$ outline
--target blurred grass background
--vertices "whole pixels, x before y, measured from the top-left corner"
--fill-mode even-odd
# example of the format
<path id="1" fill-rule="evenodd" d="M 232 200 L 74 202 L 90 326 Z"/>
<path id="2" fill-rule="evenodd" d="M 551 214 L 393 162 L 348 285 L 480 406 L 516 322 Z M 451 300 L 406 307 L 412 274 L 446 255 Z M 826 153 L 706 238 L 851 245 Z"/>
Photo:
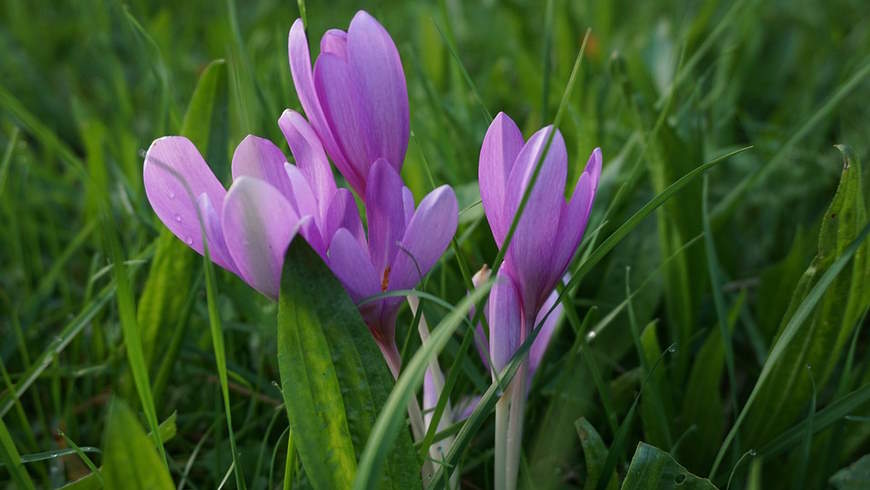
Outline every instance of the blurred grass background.
<path id="1" fill-rule="evenodd" d="M 805 0 L 525 2 L 446 1 L 308 2 L 305 15 L 313 51 L 326 28 L 345 28 L 356 9 L 365 8 L 386 26 L 399 48 L 408 81 L 412 134 L 403 176 L 418 198 L 430 189 L 427 166 L 437 182 L 455 185 L 463 208 L 477 201 L 477 152 L 491 115 L 505 110 L 527 135 L 552 120 L 585 31 L 591 29 L 582 71 L 561 129 L 569 145 L 569 181 L 574 182 L 593 147 L 602 147 L 606 168 L 586 239 L 599 241 L 643 204 L 689 170 L 727 151 L 755 145 L 709 172 L 709 216 L 702 215 L 702 182 L 695 182 L 635 229 L 585 280 L 572 302 L 580 319 L 595 306 L 596 341 L 586 346 L 578 322 L 565 322 L 534 385 L 530 399 L 522 473 L 529 488 L 581 488 L 588 474 L 573 421 L 585 416 L 610 445 L 648 366 L 675 343 L 644 393 L 643 417 L 632 425 L 622 462 L 640 439 L 670 451 L 692 472 L 705 476 L 735 413 L 729 393 L 734 388 L 739 408 L 753 386 L 801 276 L 815 254 L 822 217 L 835 192 L 844 161 L 833 145 L 847 143 L 862 162 L 870 150 L 870 10 L 864 0 L 809 1 Z M 137 300 L 143 293 L 154 251 L 169 246 L 145 198 L 140 175 L 144 150 L 158 136 L 179 133 L 198 78 L 213 59 L 224 59 L 213 112 L 200 150 L 226 184 L 232 148 L 248 133 L 265 136 L 287 149 L 275 122 L 284 108 L 299 109 L 287 63 L 287 31 L 299 14 L 296 2 L 3 1 L 0 5 L 0 265 L 0 353 L 3 369 L 3 418 L 20 453 L 31 455 L 70 447 L 100 447 L 109 395 L 122 394 L 138 407 L 126 357 L 120 308 L 111 287 L 109 234 L 118 234 Z M 224 478 L 231 461 L 199 262 L 186 250 L 188 268 L 164 285 L 177 314 L 142 331 L 159 421 L 177 412 L 177 436 L 166 444 L 172 476 L 193 488 L 213 488 Z M 219 291 L 236 436 L 249 487 L 263 488 L 282 479 L 287 425 L 276 385 L 275 307 L 229 274 L 219 273 Z M 869 450 L 867 422 L 842 420 L 812 439 L 811 452 L 794 443 L 786 451 L 737 466 L 736 488 L 763 482 L 763 488 L 824 488 L 830 476 Z M 819 407 L 868 382 L 865 332 L 853 340 L 854 368 L 843 371 L 844 345 L 839 339 L 822 366 L 814 366 Z M 458 238 L 467 263 L 478 269 L 496 256 L 496 249 L 478 205 L 463 213 Z M 758 448 L 809 413 L 808 377 L 784 416 L 757 416 L 753 431 L 742 435 L 742 449 Z M 38 486 L 58 487 L 89 472 L 78 456 L 68 454 L 26 464 Z M 491 487 L 491 427 L 487 425 L 463 460 L 467 488 Z M 723 348 L 711 340 L 719 330 L 713 294 L 721 289 L 730 318 L 737 378 L 731 384 L 723 368 Z M 449 258 L 433 274 L 427 288 L 453 303 L 466 295 L 456 262 Z M 490 381 L 472 351 L 458 359 L 461 373 L 453 398 L 484 391 Z M 712 288 L 701 232 L 708 217 L 717 254 L 719 287 Z M 37 365 L 39 375 L 17 401 L 10 394 Z M 442 353 L 442 366 L 452 366 L 461 338 Z M 806 454 L 814 461 L 804 473 L 786 471 Z M 722 485 L 740 454 L 734 454 L 714 480 Z M 643 359 L 634 347 L 631 327 L 641 327 Z M 850 340 L 857 323 L 828 334 Z M 400 326 L 409 353 L 419 341 Z M 636 291 L 626 315 L 626 290 Z M 151 313 L 141 300 L 138 321 Z M 427 314 L 435 320 L 445 313 L 433 307 Z M 87 452 L 99 464 L 103 455 Z"/>

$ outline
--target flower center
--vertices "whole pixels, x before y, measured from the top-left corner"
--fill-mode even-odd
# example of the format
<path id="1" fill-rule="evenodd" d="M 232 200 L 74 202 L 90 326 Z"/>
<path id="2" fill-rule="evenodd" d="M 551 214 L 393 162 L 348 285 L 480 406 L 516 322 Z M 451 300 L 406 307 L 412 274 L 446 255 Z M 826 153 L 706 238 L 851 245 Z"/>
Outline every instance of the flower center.
<path id="1" fill-rule="evenodd" d="M 389 277 L 391 270 L 390 266 L 387 266 L 384 271 L 381 283 L 381 288 L 382 292 L 386 292 L 388 288 L 389 282 Z"/>

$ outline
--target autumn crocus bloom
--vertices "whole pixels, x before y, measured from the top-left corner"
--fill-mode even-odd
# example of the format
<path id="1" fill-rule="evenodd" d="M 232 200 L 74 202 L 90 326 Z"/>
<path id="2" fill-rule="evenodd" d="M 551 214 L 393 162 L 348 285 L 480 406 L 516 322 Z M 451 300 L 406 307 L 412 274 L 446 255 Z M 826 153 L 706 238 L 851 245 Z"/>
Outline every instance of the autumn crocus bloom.
<path id="1" fill-rule="evenodd" d="M 339 229 L 333 237 L 327 253 L 330 267 L 344 285 L 353 300 L 359 304 L 366 298 L 389 291 L 409 289 L 415 287 L 443 253 L 455 233 L 458 219 L 458 206 L 453 189 L 445 185 L 430 192 L 415 209 L 414 199 L 410 191 L 404 186 L 398 173 L 386 160 L 380 159 L 371 166 L 367 177 L 366 212 L 368 231 L 366 239 L 345 229 Z M 360 311 L 383 353 L 394 375 L 398 375 L 400 361 L 395 342 L 395 323 L 398 310 L 403 298 L 394 297 L 361 304 Z"/>
<path id="2" fill-rule="evenodd" d="M 501 248 L 539 161 L 543 155 L 538 176 L 505 254 L 505 258 L 489 296 L 486 313 L 490 328 L 489 353 L 495 373 L 500 372 L 535 326 L 535 321 L 547 298 L 564 274 L 581 241 L 591 209 L 601 170 L 602 158 L 600 149 L 593 150 L 568 202 L 564 197 L 568 161 L 566 146 L 561 134 L 556 130 L 546 156 L 542 153 L 553 128 L 549 126 L 538 131 L 525 142 L 518 127 L 506 114 L 500 112 L 488 129 L 481 148 L 479 164 L 479 181 L 482 203 L 496 243 Z M 496 407 L 495 487 L 512 489 L 516 487 L 526 390 L 530 359 L 524 359 L 508 389 Z"/>
<path id="3" fill-rule="evenodd" d="M 338 169 L 361 198 L 367 199 L 367 180 L 371 166 L 380 159 L 386 160 L 396 172 L 400 172 L 407 148 L 409 135 L 409 113 L 406 83 L 400 57 L 393 41 L 382 25 L 366 12 L 360 11 L 353 17 L 347 32 L 332 28 L 324 34 L 320 43 L 320 53 L 312 68 L 308 42 L 301 19 L 295 21 L 289 33 L 289 59 L 292 77 L 300 102 L 309 121 Z"/>
<path id="4" fill-rule="evenodd" d="M 249 135 L 236 148 L 232 161 L 233 182 L 228 191 L 224 189 L 192 142 L 181 136 L 167 136 L 154 141 L 146 154 L 143 172 L 146 194 L 156 214 L 175 235 L 200 254 L 204 252 L 204 239 L 200 226 L 202 219 L 210 257 L 214 263 L 236 274 L 257 290 L 273 299 L 277 298 L 285 249 L 298 231 L 323 256 L 334 231 L 342 227 L 361 235 L 362 226 L 352 195 L 345 189 L 337 189 L 326 157 L 315 134 L 300 115 L 288 112 L 281 117 L 281 125 L 297 163 L 292 166 L 272 141 Z"/>

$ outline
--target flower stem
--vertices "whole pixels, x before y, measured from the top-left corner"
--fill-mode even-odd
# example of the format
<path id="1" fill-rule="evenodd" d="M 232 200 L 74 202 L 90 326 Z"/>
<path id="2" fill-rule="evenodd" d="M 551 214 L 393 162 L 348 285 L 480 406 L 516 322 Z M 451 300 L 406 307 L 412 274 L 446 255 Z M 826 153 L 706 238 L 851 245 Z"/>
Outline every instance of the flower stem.
<path id="1" fill-rule="evenodd" d="M 510 400 L 510 390 L 506 390 L 497 402 L 495 409 L 495 425 L 494 482 L 494 489 L 505 489 L 507 445 L 508 420 L 509 416 Z"/>
<path id="2" fill-rule="evenodd" d="M 412 432 L 416 441 L 422 440 L 425 435 L 425 425 L 418 400 L 414 396 L 408 406 L 408 412 L 411 424 Z M 400 373 L 401 367 L 401 356 L 395 343 L 388 345 L 382 345 L 378 343 L 383 355 L 394 378 L 397 379 Z"/>
<path id="3" fill-rule="evenodd" d="M 523 431 L 524 411 L 526 399 L 526 389 L 528 365 L 527 358 L 521 364 L 510 385 L 510 395 L 511 399 L 507 432 L 506 436 L 507 440 L 505 467 L 505 490 L 515 490 L 517 486 Z"/>

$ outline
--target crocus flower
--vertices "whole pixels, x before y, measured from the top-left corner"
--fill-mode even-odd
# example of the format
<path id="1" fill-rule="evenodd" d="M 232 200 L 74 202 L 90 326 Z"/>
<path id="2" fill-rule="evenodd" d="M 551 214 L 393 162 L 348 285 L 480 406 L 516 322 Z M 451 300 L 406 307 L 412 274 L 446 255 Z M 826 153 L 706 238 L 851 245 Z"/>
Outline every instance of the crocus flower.
<path id="1" fill-rule="evenodd" d="M 371 167 L 367 176 L 366 213 L 368 227 L 367 240 L 344 229 L 339 229 L 332 238 L 327 254 L 330 267 L 342 282 L 356 304 L 368 297 L 388 291 L 401 290 L 415 287 L 443 253 L 455 233 L 458 219 L 458 206 L 453 189 L 445 185 L 430 192 L 415 209 L 413 197 L 392 165 L 384 159 L 378 159 Z M 395 320 L 402 298 L 387 298 L 361 305 L 360 311 L 386 358 L 394 375 L 398 375 L 399 361 L 395 341 Z"/>
<path id="2" fill-rule="evenodd" d="M 314 132 L 300 115 L 287 111 L 281 118 L 280 123 L 298 165 L 290 165 L 281 151 L 269 140 L 249 135 L 237 146 L 232 159 L 233 182 L 228 191 L 224 189 L 192 142 L 182 136 L 167 136 L 154 141 L 146 154 L 143 172 L 146 194 L 156 214 L 175 235 L 202 255 L 205 245 L 199 222 L 202 218 L 210 256 L 214 263 L 234 273 L 263 294 L 274 299 L 278 296 L 284 253 L 297 231 L 323 256 L 334 231 L 340 228 L 362 237 L 362 227 L 352 195 L 345 189 L 336 189 L 328 161 Z"/>
<path id="3" fill-rule="evenodd" d="M 400 57 L 393 41 L 382 25 L 366 12 L 360 11 L 353 17 L 347 32 L 332 28 L 324 34 L 320 43 L 320 52 L 312 69 L 308 43 L 301 18 L 295 21 L 289 33 L 289 61 L 293 80 L 300 102 L 312 126 L 338 169 L 361 198 L 367 198 L 367 180 L 373 163 L 383 158 L 398 173 L 403 163 L 409 139 L 409 113 L 406 83 Z"/>
<path id="4" fill-rule="evenodd" d="M 564 196 L 567 168 L 567 151 L 561 134 L 558 130 L 542 163 L 538 177 L 505 255 L 505 259 L 489 297 L 487 314 L 490 325 L 490 354 L 496 371 L 501 370 L 533 327 L 539 312 L 557 283 L 563 276 L 583 236 L 601 171 L 602 158 L 600 148 L 593 151 L 570 199 L 566 202 Z M 479 180 L 482 203 L 496 243 L 501 248 L 552 127 L 541 129 L 524 142 L 521 132 L 513 121 L 503 113 L 499 113 L 488 129 L 480 151 Z"/>
<path id="5" fill-rule="evenodd" d="M 567 203 L 564 196 L 568 160 L 565 142 L 557 130 L 545 156 L 542 151 L 554 128 L 546 127 L 538 131 L 525 142 L 518 127 L 506 114 L 500 112 L 488 129 L 481 148 L 479 164 L 479 181 L 482 203 L 496 243 L 501 249 L 539 160 L 543 157 L 537 178 L 505 254 L 505 258 L 489 295 L 486 314 L 490 329 L 489 352 L 494 376 L 502 370 L 535 326 L 536 321 L 554 287 L 563 276 L 582 239 L 596 191 L 602 164 L 601 150 L 595 148 Z M 495 482 L 497 488 L 516 489 L 527 387 L 531 361 L 540 362 L 530 357 L 521 363 L 507 391 L 496 405 Z"/>

